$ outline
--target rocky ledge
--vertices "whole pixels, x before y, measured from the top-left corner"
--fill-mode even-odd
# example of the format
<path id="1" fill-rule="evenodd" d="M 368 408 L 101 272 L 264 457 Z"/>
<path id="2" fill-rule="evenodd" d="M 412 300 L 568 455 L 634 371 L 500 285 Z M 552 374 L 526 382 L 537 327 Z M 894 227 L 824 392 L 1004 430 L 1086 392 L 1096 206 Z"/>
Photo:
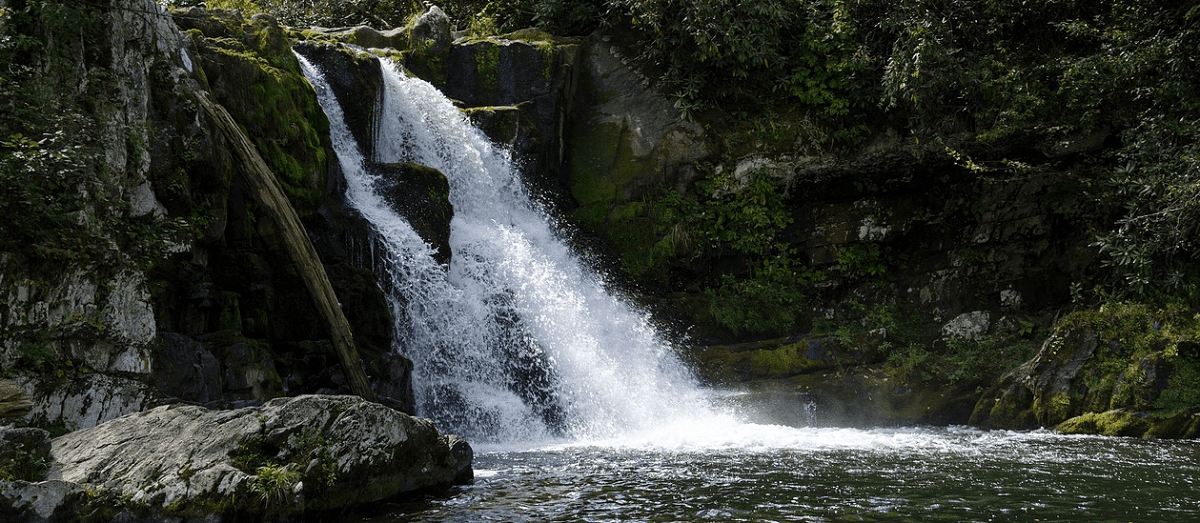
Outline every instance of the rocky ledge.
<path id="1" fill-rule="evenodd" d="M 439 434 L 432 423 L 353 396 L 304 396 L 275 399 L 262 406 L 220 412 L 195 406 L 164 406 L 54 438 L 47 481 L 0 481 L 0 519 L 7 521 L 179 521 L 287 520 L 323 512 L 340 511 L 418 491 L 444 488 L 471 481 L 473 451 L 463 439 Z"/>

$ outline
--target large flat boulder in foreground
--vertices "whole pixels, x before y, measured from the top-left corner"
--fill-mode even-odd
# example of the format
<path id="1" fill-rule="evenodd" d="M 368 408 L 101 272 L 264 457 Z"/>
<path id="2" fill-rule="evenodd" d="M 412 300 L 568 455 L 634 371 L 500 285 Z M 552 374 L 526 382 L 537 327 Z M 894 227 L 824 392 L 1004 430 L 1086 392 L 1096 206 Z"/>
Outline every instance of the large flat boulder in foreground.
<path id="1" fill-rule="evenodd" d="M 58 482 L 83 486 L 91 499 L 122 499 L 142 513 L 159 513 L 172 519 L 218 521 L 256 514 L 259 520 L 278 520 L 299 514 L 331 510 L 342 510 L 420 490 L 444 488 L 472 480 L 472 451 L 468 444 L 455 436 L 440 435 L 430 422 L 353 396 L 304 396 L 274 399 L 263 406 L 218 412 L 195 406 L 166 406 L 121 418 L 53 440 L 53 463 L 47 484 Z"/>

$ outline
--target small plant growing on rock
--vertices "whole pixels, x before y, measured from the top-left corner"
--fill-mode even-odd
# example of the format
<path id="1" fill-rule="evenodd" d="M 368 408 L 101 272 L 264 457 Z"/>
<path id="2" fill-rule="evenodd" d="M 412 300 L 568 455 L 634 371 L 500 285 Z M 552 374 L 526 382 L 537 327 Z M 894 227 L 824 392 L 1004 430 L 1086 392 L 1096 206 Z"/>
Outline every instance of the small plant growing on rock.
<path id="1" fill-rule="evenodd" d="M 251 490 L 259 495 L 262 508 L 265 513 L 273 513 L 281 511 L 299 483 L 301 476 L 301 472 L 295 468 L 294 464 L 288 464 L 283 466 L 270 465 L 259 467 L 256 471 L 257 478 L 251 483 Z"/>
<path id="2" fill-rule="evenodd" d="M 37 456 L 32 453 L 19 453 L 11 459 L 0 464 L 0 481 L 38 481 L 45 479 L 46 473 L 49 469 L 49 462 L 43 457 Z"/>

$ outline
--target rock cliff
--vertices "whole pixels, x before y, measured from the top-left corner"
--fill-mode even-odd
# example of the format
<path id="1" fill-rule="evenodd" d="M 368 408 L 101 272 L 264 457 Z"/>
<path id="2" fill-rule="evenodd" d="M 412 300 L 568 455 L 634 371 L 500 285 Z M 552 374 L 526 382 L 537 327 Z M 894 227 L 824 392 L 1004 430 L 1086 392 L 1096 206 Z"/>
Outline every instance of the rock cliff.
<path id="1" fill-rule="evenodd" d="M 0 252 L 3 336 L 0 362 L 34 401 L 29 421 L 68 429 L 83 428 L 164 402 L 179 401 L 219 404 L 266 400 L 285 393 L 348 391 L 349 384 L 334 355 L 331 336 L 303 283 L 309 280 L 288 255 L 282 228 L 269 219 L 262 202 L 253 199 L 235 158 L 193 93 L 207 93 L 233 113 L 238 126 L 249 136 L 308 231 L 302 242 L 312 241 L 349 318 L 375 390 L 411 412 L 407 373 L 411 365 L 390 350 L 394 327 L 378 286 L 353 249 L 356 224 L 340 210 L 337 173 L 329 174 L 327 124 L 281 29 L 269 16 L 249 20 L 237 13 L 193 11 L 168 12 L 152 2 L 128 1 L 107 9 L 80 7 L 89 30 L 107 36 L 97 41 L 94 62 L 64 73 L 78 82 L 101 82 L 110 75 L 130 79 L 71 109 L 112 129 L 88 143 L 104 151 L 106 169 L 79 183 L 121 195 L 111 215 L 99 215 L 93 226 L 107 250 L 55 257 L 8 242 Z M 50 62 L 54 56 L 33 57 Z"/>

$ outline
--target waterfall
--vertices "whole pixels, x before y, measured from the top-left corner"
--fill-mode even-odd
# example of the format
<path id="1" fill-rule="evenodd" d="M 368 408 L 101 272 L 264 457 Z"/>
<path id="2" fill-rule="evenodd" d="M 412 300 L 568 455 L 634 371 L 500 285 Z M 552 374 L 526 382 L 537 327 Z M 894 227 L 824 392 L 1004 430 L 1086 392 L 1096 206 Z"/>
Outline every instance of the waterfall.
<path id="1" fill-rule="evenodd" d="M 432 250 L 374 188 L 380 183 L 345 124 L 340 105 L 318 70 L 302 56 L 297 55 L 329 119 L 334 150 L 347 180 L 347 201 L 373 225 L 374 249 L 385 254 L 381 271 L 397 321 L 398 350 L 413 361 L 418 414 L 433 420 L 440 429 L 485 442 L 541 441 L 550 438 L 610 438 L 663 424 L 679 416 L 707 409 L 703 392 L 643 313 L 606 290 L 604 281 L 556 234 L 554 220 L 531 199 L 507 150 L 490 142 L 432 84 L 404 75 L 391 61 L 380 59 L 385 86 L 382 106 L 375 125 L 372 163 L 410 162 L 435 168 L 447 176 L 454 213 L 451 228 L 452 259 L 448 267 L 435 261 Z"/>

